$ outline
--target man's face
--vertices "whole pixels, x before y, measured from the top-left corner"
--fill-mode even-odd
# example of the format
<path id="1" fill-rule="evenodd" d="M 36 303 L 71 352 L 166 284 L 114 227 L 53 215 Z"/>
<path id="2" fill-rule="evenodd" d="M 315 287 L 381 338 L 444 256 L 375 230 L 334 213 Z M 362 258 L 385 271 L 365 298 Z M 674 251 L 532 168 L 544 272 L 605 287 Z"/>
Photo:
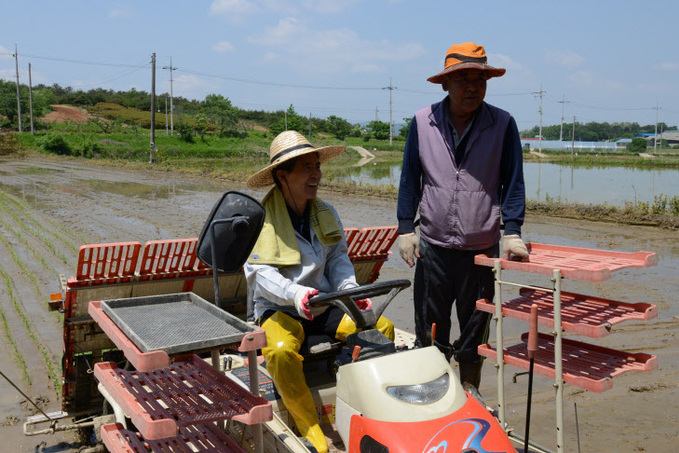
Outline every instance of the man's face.
<path id="1" fill-rule="evenodd" d="M 486 89 L 487 73 L 479 69 L 463 69 L 449 74 L 442 85 L 444 90 L 448 92 L 452 112 L 456 115 L 465 115 L 472 114 L 482 103 L 485 97 Z"/>

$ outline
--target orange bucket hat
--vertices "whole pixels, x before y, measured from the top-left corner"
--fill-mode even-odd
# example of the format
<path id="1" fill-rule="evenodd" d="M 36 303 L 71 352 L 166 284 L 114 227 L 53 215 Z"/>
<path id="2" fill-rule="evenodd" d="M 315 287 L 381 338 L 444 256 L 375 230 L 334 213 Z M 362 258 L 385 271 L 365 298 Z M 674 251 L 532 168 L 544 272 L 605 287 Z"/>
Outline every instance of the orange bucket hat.
<path id="1" fill-rule="evenodd" d="M 429 82 L 441 84 L 449 73 L 463 69 L 478 69 L 486 71 L 488 78 L 499 77 L 505 74 L 506 69 L 492 67 L 487 64 L 487 59 L 484 47 L 471 42 L 466 43 L 452 45 L 447 51 L 444 62 L 444 70 L 437 74 L 427 79 Z"/>

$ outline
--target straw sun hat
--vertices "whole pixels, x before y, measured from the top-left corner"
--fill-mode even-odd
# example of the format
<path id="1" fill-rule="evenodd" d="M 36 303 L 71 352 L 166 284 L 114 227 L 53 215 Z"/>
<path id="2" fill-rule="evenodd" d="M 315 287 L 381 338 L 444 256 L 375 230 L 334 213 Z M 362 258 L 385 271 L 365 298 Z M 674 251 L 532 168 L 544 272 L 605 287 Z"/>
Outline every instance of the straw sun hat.
<path id="1" fill-rule="evenodd" d="M 465 69 L 478 69 L 486 71 L 488 78 L 499 77 L 505 74 L 506 69 L 493 67 L 487 64 L 487 58 L 484 47 L 471 42 L 460 44 L 455 44 L 450 47 L 447 52 L 444 61 L 444 69 L 439 73 L 427 79 L 431 83 L 442 84 L 445 80 L 447 75 L 455 71 Z"/>
<path id="2" fill-rule="evenodd" d="M 300 133 L 291 130 L 283 132 L 274 138 L 270 146 L 270 164 L 250 177 L 247 182 L 247 186 L 251 188 L 258 188 L 267 186 L 274 183 L 272 170 L 279 165 L 291 159 L 310 153 L 316 152 L 318 153 L 321 164 L 330 160 L 338 156 L 345 150 L 345 146 L 328 146 L 317 148 L 310 144 L 306 138 Z"/>

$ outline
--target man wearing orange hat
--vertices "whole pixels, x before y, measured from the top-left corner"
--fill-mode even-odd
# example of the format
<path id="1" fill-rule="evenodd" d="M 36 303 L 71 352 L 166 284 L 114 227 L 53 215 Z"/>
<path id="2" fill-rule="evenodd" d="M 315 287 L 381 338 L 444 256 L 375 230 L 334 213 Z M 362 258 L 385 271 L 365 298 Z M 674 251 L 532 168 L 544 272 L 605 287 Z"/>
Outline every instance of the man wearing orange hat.
<path id="1" fill-rule="evenodd" d="M 495 258 L 500 255 L 501 221 L 504 225 L 503 258 L 528 260 L 528 252 L 521 237 L 525 208 L 525 191 L 522 164 L 522 150 L 516 122 L 509 113 L 484 102 L 487 79 L 503 76 L 506 70 L 488 65 L 484 47 L 473 43 L 451 45 L 445 57 L 443 71 L 429 78 L 430 82 L 440 84 L 447 95 L 443 100 L 417 111 L 411 123 L 405 147 L 398 198 L 399 246 L 401 256 L 412 268 L 416 263 L 414 285 L 415 325 L 418 344 L 431 345 L 432 323 L 437 325 L 433 342 L 449 358 L 453 357 L 459 362 L 461 379 L 465 388 L 477 390 L 480 383 L 482 359 L 477 352 L 478 346 L 487 340 L 490 315 L 475 309 L 476 300 L 483 298 L 492 300 L 494 292 L 492 269 L 474 265 L 474 256 L 481 253 Z M 451 315 L 453 303 L 456 308 L 461 337 L 450 344 Z M 415 232 L 418 208 L 420 237 Z"/>

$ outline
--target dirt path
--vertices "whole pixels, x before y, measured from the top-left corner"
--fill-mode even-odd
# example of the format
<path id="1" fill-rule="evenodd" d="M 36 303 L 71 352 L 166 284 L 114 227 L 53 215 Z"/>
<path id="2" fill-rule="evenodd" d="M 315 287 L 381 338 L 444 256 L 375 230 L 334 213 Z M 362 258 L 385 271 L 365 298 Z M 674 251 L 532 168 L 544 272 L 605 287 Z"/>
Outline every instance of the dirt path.
<path id="1" fill-rule="evenodd" d="M 34 158 L 22 160 L 0 160 L 0 306 L 6 327 L 2 327 L 0 357 L 3 372 L 35 400 L 43 402 L 45 412 L 61 410 L 53 376 L 60 379 L 61 327 L 58 315 L 45 309 L 49 294 L 58 290 L 58 274 L 74 275 L 78 246 L 88 243 L 196 237 L 212 205 L 226 189 L 239 190 L 261 199 L 265 192 L 245 189 L 230 183 L 151 171 L 134 171 L 94 166 L 82 162 Z M 577 404 L 581 451 L 652 452 L 677 452 L 679 417 L 679 386 L 676 377 L 679 372 L 679 309 L 674 299 L 679 290 L 679 232 L 589 222 L 528 217 L 524 230 L 524 239 L 534 242 L 629 251 L 644 250 L 656 252 L 660 260 L 658 267 L 620 271 L 610 280 L 598 284 L 565 280 L 564 290 L 629 302 L 648 302 L 658 304 L 659 319 L 644 323 L 629 323 L 616 327 L 613 334 L 600 340 L 577 339 L 633 352 L 646 352 L 658 356 L 659 369 L 651 373 L 628 373 L 615 379 L 613 389 L 598 395 L 566 385 L 565 422 L 565 451 L 577 451 L 575 408 Z M 0 431 L 8 445 L 19 444 L 18 451 L 37 451 L 36 446 L 44 440 L 48 447 L 43 451 L 75 451 L 70 445 L 58 443 L 75 441 L 67 435 L 25 437 L 20 426 L 31 411 L 27 402 L 4 380 L 0 379 L 0 409 L 5 415 L 0 421 Z M 325 192 L 322 196 L 337 208 L 346 228 L 395 224 L 395 207 L 392 201 L 366 199 Z M 531 438 L 548 448 L 556 451 L 554 391 L 550 379 L 535 377 Z M 509 423 L 522 435 L 527 381 L 524 376 L 511 383 L 512 372 L 519 371 L 509 367 L 505 379 L 507 387 L 507 414 Z M 385 313 L 401 327 L 412 331 L 411 291 L 403 293 Z M 412 272 L 395 253 L 382 270 L 381 279 L 412 278 Z M 489 404 L 496 404 L 495 371 L 491 363 L 484 367 L 481 391 Z M 523 323 L 507 322 L 511 343 L 525 330 Z M 549 286 L 549 281 L 536 275 L 520 282 Z"/>

